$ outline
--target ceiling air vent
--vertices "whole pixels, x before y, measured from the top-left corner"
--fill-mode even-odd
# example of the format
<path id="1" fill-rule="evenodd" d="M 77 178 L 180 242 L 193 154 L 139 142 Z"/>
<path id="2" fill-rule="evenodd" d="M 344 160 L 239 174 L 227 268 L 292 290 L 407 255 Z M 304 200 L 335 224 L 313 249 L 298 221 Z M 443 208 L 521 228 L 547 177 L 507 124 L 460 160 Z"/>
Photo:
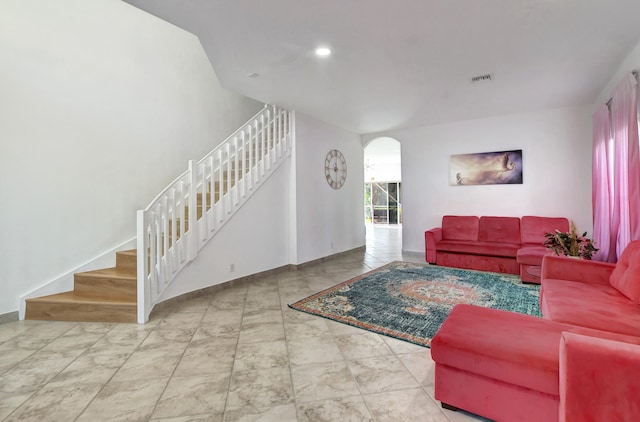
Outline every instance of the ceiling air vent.
<path id="1" fill-rule="evenodd" d="M 483 74 L 485 75 L 481 75 L 475 76 L 471 78 L 471 82 L 474 83 L 488 82 L 493 80 L 493 74 Z"/>

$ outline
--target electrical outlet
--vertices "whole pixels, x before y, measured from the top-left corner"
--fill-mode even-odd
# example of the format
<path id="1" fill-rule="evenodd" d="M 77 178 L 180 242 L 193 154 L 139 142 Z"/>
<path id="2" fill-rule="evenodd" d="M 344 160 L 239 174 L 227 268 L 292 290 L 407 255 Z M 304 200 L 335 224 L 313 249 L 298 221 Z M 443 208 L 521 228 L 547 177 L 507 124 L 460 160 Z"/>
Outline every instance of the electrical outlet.
<path id="1" fill-rule="evenodd" d="M 236 264 L 232 263 L 230 265 L 230 272 L 234 272 L 235 270 L 235 265 Z"/>

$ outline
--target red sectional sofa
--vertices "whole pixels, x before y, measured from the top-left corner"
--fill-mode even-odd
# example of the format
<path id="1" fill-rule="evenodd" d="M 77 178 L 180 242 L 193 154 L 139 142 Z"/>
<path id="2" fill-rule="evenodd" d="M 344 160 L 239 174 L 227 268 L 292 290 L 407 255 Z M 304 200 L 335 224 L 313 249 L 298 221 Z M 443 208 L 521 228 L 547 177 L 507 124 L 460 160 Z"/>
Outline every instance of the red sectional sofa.
<path id="1" fill-rule="evenodd" d="M 435 397 L 446 407 L 463 409 L 499 421 L 640 421 L 640 291 L 640 241 L 634 241 L 626 248 L 616 265 L 565 257 L 547 256 L 543 258 L 540 304 L 544 318 L 467 305 L 456 305 L 432 341 L 432 358 L 436 362 L 435 379 Z"/>
<path id="2" fill-rule="evenodd" d="M 549 253 L 542 244 L 545 240 L 544 235 L 557 229 L 563 231 L 569 231 L 569 221 L 565 218 L 558 218 L 531 216 L 518 217 L 470 216 L 459 216 L 447 215 L 442 218 L 442 226 L 425 231 L 425 247 L 426 261 L 436 265 L 513 274 L 520 274 L 522 281 L 539 284 L 540 279 L 527 271 L 532 267 L 541 265 L 543 256 Z"/>
<path id="3" fill-rule="evenodd" d="M 544 318 L 559 322 L 640 337 L 640 241 L 633 241 L 625 248 L 617 264 L 581 260 L 555 256 L 548 256 L 544 258 L 540 296 L 540 306 Z"/>
<path id="4" fill-rule="evenodd" d="M 442 402 L 442 407 L 454 410 L 458 408 L 498 421 L 538 422 L 569 421 L 640 421 L 640 337 L 601 331 L 505 311 L 466 305 L 456 305 L 431 342 L 431 354 L 435 364 L 435 398 Z"/>

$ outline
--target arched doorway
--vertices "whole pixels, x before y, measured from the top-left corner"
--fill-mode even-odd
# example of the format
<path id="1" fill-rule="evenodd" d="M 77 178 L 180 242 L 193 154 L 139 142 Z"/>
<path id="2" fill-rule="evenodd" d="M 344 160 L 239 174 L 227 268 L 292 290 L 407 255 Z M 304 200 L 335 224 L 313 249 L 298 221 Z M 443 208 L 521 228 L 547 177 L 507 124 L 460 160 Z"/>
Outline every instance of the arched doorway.
<path id="1" fill-rule="evenodd" d="M 387 137 L 380 137 L 372 140 L 364 147 L 365 211 L 365 224 L 373 224 L 400 225 L 402 221 L 401 158 L 401 149 L 400 142 L 393 138 Z"/>

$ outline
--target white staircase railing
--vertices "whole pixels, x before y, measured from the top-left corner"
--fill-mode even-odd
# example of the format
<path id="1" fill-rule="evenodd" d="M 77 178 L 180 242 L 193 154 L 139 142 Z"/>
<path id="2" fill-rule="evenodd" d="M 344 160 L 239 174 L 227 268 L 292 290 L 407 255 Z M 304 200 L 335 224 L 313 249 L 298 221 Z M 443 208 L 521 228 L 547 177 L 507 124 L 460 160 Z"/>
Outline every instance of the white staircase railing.
<path id="1" fill-rule="evenodd" d="M 265 108 L 198 162 L 190 160 L 188 169 L 177 178 L 154 199 L 146 209 L 137 211 L 137 289 L 138 323 L 145 323 L 162 293 L 184 266 L 195 258 L 200 250 L 244 203 L 264 180 L 289 156 L 291 151 L 292 113 L 274 106 L 265 106 Z"/>

